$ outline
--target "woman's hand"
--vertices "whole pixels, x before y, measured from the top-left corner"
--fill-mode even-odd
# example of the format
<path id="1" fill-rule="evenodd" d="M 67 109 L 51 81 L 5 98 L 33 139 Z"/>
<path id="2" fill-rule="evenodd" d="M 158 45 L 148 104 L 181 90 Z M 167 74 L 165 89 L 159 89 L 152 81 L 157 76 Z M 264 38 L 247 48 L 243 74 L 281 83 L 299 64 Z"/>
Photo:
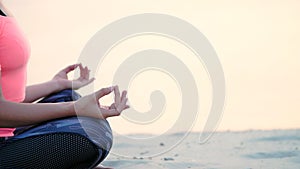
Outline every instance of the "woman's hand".
<path id="1" fill-rule="evenodd" d="M 31 103 L 41 98 L 53 93 L 58 92 L 65 89 L 73 89 L 75 90 L 87 85 L 92 82 L 94 78 L 89 79 L 89 74 L 90 70 L 86 67 L 85 68 L 80 64 L 76 64 L 68 66 L 56 74 L 53 79 L 47 82 L 28 86 L 26 88 L 26 93 L 25 98 L 23 102 L 26 103 Z M 74 80 L 69 80 L 68 77 L 68 73 L 76 69 L 78 66 L 80 70 L 80 77 Z"/>
<path id="2" fill-rule="evenodd" d="M 79 100 L 75 102 L 75 110 L 77 115 L 80 116 L 86 116 L 103 119 L 114 116 L 119 116 L 123 110 L 127 109 L 130 107 L 126 104 L 127 102 L 127 91 L 123 91 L 121 96 L 120 94 L 118 86 L 112 86 L 114 87 L 110 87 L 101 89 L 94 93 L 83 97 L 79 99 Z M 114 91 L 115 97 L 114 103 L 110 106 L 109 107 L 105 106 L 103 106 L 99 103 L 99 99 L 106 95 L 110 94 L 110 93 Z"/>
<path id="3" fill-rule="evenodd" d="M 76 64 L 68 66 L 56 74 L 52 80 L 53 81 L 55 81 L 58 86 L 59 90 L 62 90 L 71 88 L 75 90 L 80 88 L 89 84 L 95 80 L 95 78 L 90 78 L 89 75 L 90 71 L 87 67 L 83 67 L 82 64 Z M 80 71 L 80 77 L 74 80 L 69 80 L 67 74 L 75 69 L 79 67 Z"/>

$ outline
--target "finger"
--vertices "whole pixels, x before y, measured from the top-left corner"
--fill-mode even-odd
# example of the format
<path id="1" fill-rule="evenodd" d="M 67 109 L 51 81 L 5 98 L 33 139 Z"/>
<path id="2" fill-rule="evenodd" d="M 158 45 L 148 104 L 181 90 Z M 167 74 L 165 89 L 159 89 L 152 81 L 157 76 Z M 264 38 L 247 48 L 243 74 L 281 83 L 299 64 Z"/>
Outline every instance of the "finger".
<path id="1" fill-rule="evenodd" d="M 87 67 L 84 67 L 83 73 L 82 76 L 83 79 L 88 80 L 89 78 L 89 71 Z"/>
<path id="2" fill-rule="evenodd" d="M 121 101 L 121 103 L 117 106 L 116 110 L 120 113 L 124 110 L 130 107 L 127 105 L 126 104 L 128 100 L 126 97 L 125 99 Z"/>
<path id="3" fill-rule="evenodd" d="M 110 109 L 108 110 L 104 109 L 100 109 L 101 111 L 102 116 L 105 118 L 116 116 L 119 116 L 120 115 L 120 111 L 119 113 L 116 109 Z"/>
<path id="4" fill-rule="evenodd" d="M 91 83 L 96 79 L 94 78 L 93 78 L 89 79 L 89 80 L 84 82 L 81 86 L 85 86 Z"/>
<path id="5" fill-rule="evenodd" d="M 99 90 L 96 92 L 95 93 L 97 99 L 98 99 L 106 95 L 110 94 L 113 90 L 115 88 L 111 87 L 106 87 L 108 88 L 103 88 Z"/>
<path id="6" fill-rule="evenodd" d="M 124 103 L 124 109 L 123 110 L 129 109 L 130 107 L 131 106 L 127 105 L 128 98 L 127 97 Z"/>
<path id="7" fill-rule="evenodd" d="M 124 111 L 125 107 L 129 106 L 127 104 L 128 98 L 124 98 L 126 99 L 122 100 L 121 105 L 122 111 L 123 109 Z"/>
<path id="8" fill-rule="evenodd" d="M 111 107 L 108 106 L 105 106 L 102 105 L 99 107 L 107 110 Z"/>
<path id="9" fill-rule="evenodd" d="M 122 92 L 121 101 L 125 99 L 127 96 L 127 91 L 125 90 Z"/>
<path id="10" fill-rule="evenodd" d="M 93 78 L 92 78 L 86 83 L 89 84 L 95 80 L 94 76 Z"/>
<path id="11" fill-rule="evenodd" d="M 82 78 L 84 74 L 84 69 L 82 65 L 82 64 L 79 65 L 80 71 L 80 77 L 78 78 Z"/>
<path id="12" fill-rule="evenodd" d="M 89 70 L 86 66 L 85 69 L 85 73 L 84 77 L 87 81 L 89 78 Z"/>
<path id="13" fill-rule="evenodd" d="M 87 68 L 86 77 L 86 79 L 89 79 L 90 77 L 90 71 L 92 71 Z"/>
<path id="14" fill-rule="evenodd" d="M 116 107 L 115 108 L 115 103 L 112 103 L 109 108 L 110 109 L 115 109 Z"/>
<path id="15" fill-rule="evenodd" d="M 120 96 L 119 87 L 117 86 L 114 87 L 115 99 L 115 104 L 118 105 L 119 105 L 120 101 Z"/>
<path id="16" fill-rule="evenodd" d="M 125 110 L 130 108 L 130 106 L 129 105 L 125 105 L 122 109 L 122 111 L 121 112 Z"/>
<path id="17" fill-rule="evenodd" d="M 63 69 L 62 72 L 68 73 L 76 68 L 80 65 L 82 64 L 72 64 L 74 65 L 70 65 Z"/>

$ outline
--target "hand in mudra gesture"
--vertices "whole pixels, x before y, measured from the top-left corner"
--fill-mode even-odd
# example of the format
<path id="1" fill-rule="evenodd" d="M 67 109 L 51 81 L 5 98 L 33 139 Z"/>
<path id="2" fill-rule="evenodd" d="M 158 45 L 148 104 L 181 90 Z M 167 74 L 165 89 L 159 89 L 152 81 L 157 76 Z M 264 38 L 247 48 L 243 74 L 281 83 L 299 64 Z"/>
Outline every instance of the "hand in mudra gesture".
<path id="1" fill-rule="evenodd" d="M 127 104 L 127 99 L 128 101 L 127 95 L 127 91 L 123 91 L 121 95 L 118 86 L 112 86 L 114 87 L 103 88 L 99 90 L 92 94 L 85 96 L 81 98 L 77 101 L 75 103 L 75 110 L 77 115 L 80 116 L 86 116 L 103 119 L 114 116 L 119 116 L 123 110 L 130 108 Z M 114 92 L 115 97 L 114 98 L 114 103 L 113 103 L 109 106 L 104 106 L 100 104 L 99 99 L 106 95 L 111 94 L 109 93 Z"/>
<path id="2" fill-rule="evenodd" d="M 74 65 L 70 65 L 60 71 L 53 77 L 52 81 L 55 81 L 59 86 L 59 90 L 61 90 L 71 88 L 75 90 L 76 90 L 89 84 L 95 80 L 95 78 L 90 78 L 90 71 L 87 66 L 83 67 L 82 64 L 72 64 Z M 75 70 L 77 68 L 79 68 L 80 72 L 80 76 L 76 79 L 71 80 L 69 79 L 68 78 L 68 73 L 69 73 Z"/>

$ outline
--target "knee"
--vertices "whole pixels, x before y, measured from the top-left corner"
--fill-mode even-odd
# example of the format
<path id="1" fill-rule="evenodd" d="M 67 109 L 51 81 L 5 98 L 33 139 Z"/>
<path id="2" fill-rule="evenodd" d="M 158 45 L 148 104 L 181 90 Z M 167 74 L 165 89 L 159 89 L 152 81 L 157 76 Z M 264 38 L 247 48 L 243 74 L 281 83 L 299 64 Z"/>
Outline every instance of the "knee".
<path id="1" fill-rule="evenodd" d="M 100 148 L 101 148 L 107 151 L 110 151 L 113 141 L 113 136 L 111 128 L 107 120 L 103 119 L 103 120 L 86 117 L 78 117 L 78 118 L 80 122 L 81 126 L 90 139 Z"/>

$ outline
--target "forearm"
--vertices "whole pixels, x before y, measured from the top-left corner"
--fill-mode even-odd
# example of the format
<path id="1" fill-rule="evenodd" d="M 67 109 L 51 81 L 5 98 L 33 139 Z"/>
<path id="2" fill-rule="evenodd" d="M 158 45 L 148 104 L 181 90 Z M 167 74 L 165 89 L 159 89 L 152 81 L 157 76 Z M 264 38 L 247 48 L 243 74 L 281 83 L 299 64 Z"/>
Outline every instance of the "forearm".
<path id="1" fill-rule="evenodd" d="M 45 121 L 53 119 L 65 117 L 74 116 L 76 115 L 74 107 L 74 102 L 56 103 L 35 104 L 25 103 L 16 103 L 3 100 L 1 100 L 0 103 L 0 127 L 16 127 L 20 126 L 36 124 Z"/>
<path id="2" fill-rule="evenodd" d="M 23 102 L 26 103 L 31 103 L 35 101 L 52 93 L 57 92 L 61 90 L 63 90 L 62 89 L 57 82 L 53 81 L 49 81 L 44 83 L 38 84 L 37 84 L 29 86 L 26 87 L 26 93 L 25 98 Z"/>

